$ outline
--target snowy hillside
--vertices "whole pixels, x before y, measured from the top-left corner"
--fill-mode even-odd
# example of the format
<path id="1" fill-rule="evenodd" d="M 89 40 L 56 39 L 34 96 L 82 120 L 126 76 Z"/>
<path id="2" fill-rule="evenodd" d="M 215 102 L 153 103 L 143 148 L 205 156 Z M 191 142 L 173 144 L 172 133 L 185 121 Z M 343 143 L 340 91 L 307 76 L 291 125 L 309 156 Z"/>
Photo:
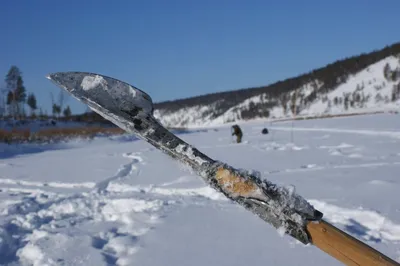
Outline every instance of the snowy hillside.
<path id="1" fill-rule="evenodd" d="M 0 265 L 72 265 L 76 266 L 129 265 L 154 266 L 177 265 L 205 266 L 282 265 L 342 265 L 314 246 L 305 246 L 286 236 L 281 236 L 274 228 L 241 207 L 231 202 L 209 187 L 184 166 L 174 161 L 145 142 L 124 137 L 97 138 L 92 141 L 77 141 L 60 144 L 0 145 Z M 325 219 L 357 238 L 400 262 L 400 209 L 398 193 L 400 189 L 399 169 L 400 165 L 400 126 L 397 115 L 381 115 L 301 121 L 295 121 L 293 136 L 291 123 L 277 122 L 268 135 L 260 134 L 265 125 L 261 122 L 243 123 L 244 143 L 233 144 L 229 127 L 180 135 L 184 139 L 211 157 L 228 163 L 238 168 L 258 171 L 262 177 L 280 185 L 294 185 L 299 193 L 324 214 Z"/>
<path id="2" fill-rule="evenodd" d="M 398 110 L 400 106 L 400 58 L 392 56 L 372 65 L 360 72 L 348 78 L 348 80 L 339 86 L 333 91 L 325 95 L 322 95 L 308 106 L 301 106 L 299 115 L 310 115 L 331 114 L 350 113 L 386 110 Z"/>
<path id="3" fill-rule="evenodd" d="M 299 87 L 290 87 L 288 92 L 284 92 L 278 95 L 270 95 L 266 93 L 261 93 L 246 99 L 239 103 L 224 109 L 218 108 L 224 101 L 222 98 L 213 102 L 171 110 L 167 108 L 160 108 L 155 111 L 155 115 L 164 125 L 172 127 L 190 127 L 213 126 L 231 122 L 235 122 L 260 118 L 278 119 L 303 116 L 315 116 L 331 114 L 340 114 L 398 110 L 400 106 L 400 56 L 389 56 L 353 74 L 339 76 L 334 82 L 335 86 L 331 86 L 318 79 L 302 83 Z"/>

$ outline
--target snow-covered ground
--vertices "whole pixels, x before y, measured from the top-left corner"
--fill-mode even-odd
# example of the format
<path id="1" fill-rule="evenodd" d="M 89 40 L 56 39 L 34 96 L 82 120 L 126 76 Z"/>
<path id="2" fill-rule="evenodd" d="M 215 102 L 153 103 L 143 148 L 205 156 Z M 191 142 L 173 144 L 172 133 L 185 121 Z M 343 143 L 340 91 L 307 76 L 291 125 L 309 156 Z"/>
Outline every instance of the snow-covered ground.
<path id="1" fill-rule="evenodd" d="M 154 266 L 175 265 L 208 266 L 241 265 L 342 265 L 315 247 L 302 245 L 287 236 L 282 236 L 271 226 L 241 207 L 229 201 L 206 185 L 186 167 L 174 161 L 143 141 L 117 137 L 112 139 L 99 137 L 92 141 L 75 141 L 68 144 L 53 145 L 0 146 L 0 265 L 129 265 Z M 400 176 L 400 129 L 399 116 L 386 114 L 321 120 L 296 121 L 292 128 L 292 122 L 269 124 L 258 121 L 241 125 L 244 132 L 244 143 L 233 144 L 229 126 L 179 136 L 213 158 L 226 162 L 236 167 L 259 171 L 263 177 L 281 185 L 294 185 L 298 193 L 324 213 L 325 219 L 394 259 L 400 262 Z M 271 134 L 261 135 L 261 129 L 267 125 Z"/>

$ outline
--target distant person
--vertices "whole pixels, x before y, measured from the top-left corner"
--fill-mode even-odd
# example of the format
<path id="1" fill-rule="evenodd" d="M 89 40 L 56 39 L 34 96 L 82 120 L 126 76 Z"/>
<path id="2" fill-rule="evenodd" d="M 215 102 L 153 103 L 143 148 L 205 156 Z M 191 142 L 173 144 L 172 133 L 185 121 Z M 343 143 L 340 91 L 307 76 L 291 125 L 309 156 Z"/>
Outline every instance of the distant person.
<path id="1" fill-rule="evenodd" d="M 232 132 L 232 136 L 236 135 L 236 139 L 237 143 L 241 143 L 243 135 L 241 128 L 237 125 L 233 125 L 232 128 L 233 129 Z"/>

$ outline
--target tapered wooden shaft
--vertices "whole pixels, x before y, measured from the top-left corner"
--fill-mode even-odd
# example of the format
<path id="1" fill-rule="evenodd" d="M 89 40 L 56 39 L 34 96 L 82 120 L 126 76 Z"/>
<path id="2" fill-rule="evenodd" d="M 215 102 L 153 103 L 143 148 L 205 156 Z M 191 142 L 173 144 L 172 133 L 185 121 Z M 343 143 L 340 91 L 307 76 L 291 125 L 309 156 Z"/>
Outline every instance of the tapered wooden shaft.
<path id="1" fill-rule="evenodd" d="M 323 220 L 318 222 L 309 222 L 307 225 L 307 230 L 312 240 L 312 244 L 346 265 L 355 266 L 400 266 L 400 264 L 391 259 L 383 254 L 362 242 Z"/>

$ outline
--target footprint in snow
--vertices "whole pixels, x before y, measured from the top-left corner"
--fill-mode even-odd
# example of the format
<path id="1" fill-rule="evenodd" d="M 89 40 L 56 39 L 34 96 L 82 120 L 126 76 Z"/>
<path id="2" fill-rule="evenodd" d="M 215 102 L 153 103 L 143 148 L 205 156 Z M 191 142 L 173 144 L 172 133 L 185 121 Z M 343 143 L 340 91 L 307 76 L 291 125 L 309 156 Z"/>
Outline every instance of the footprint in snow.
<path id="1" fill-rule="evenodd" d="M 100 211 L 102 220 L 113 225 L 110 229 L 104 231 L 92 236 L 91 244 L 93 248 L 100 250 L 106 263 L 110 265 L 131 265 L 132 257 L 138 250 L 138 245 L 139 237 L 145 234 L 152 229 L 154 224 L 159 222 L 158 218 L 164 215 L 163 209 L 166 202 L 159 200 L 141 200 L 128 198 L 126 199 L 120 199 L 106 200 Z"/>
<path id="2" fill-rule="evenodd" d="M 138 152 L 129 152 L 127 153 L 123 153 L 122 156 L 126 158 L 129 158 L 133 160 L 133 163 L 143 163 L 144 161 L 141 155 L 140 157 L 140 154 L 142 153 Z"/>
<path id="3" fill-rule="evenodd" d="M 144 164 L 144 161 L 142 157 L 138 155 L 139 153 L 127 152 L 129 153 L 123 153 L 122 156 L 131 159 L 131 161 L 123 165 L 117 170 L 116 174 L 106 179 L 99 182 L 94 186 L 95 190 L 99 193 L 104 193 L 112 182 L 115 181 L 125 178 L 131 175 L 136 171 L 138 171 L 138 168 L 134 165 L 138 163 Z"/>

